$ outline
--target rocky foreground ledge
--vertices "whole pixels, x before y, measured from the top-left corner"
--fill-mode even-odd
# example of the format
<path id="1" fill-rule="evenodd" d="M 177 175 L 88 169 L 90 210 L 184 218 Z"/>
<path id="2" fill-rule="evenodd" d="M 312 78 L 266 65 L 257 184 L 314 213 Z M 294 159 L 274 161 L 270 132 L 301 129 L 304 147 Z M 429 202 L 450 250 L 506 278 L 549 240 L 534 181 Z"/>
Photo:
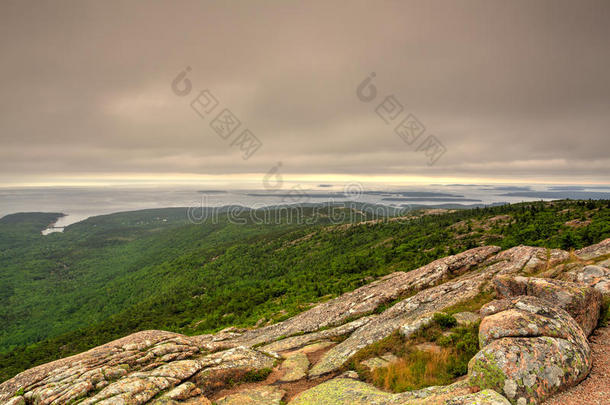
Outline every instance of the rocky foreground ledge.
<path id="1" fill-rule="evenodd" d="M 29 369 L 0 385 L 0 404 L 180 404 L 269 405 L 285 403 L 297 405 L 363 404 L 448 405 L 537 404 L 586 378 L 591 368 L 591 351 L 587 338 L 597 324 L 603 297 L 610 295 L 610 238 L 600 243 L 574 252 L 522 246 L 503 251 L 494 246 L 481 247 L 441 259 L 410 272 L 397 272 L 311 309 L 283 322 L 257 329 L 244 330 L 230 328 L 216 334 L 189 337 L 164 331 L 139 332 L 80 354 Z M 467 376 L 454 384 L 395 394 L 382 391 L 360 380 L 355 372 L 347 370 L 345 365 L 358 351 L 398 331 L 407 337 L 429 322 L 433 314 L 455 305 L 473 299 L 484 290 L 495 290 L 497 299 L 484 305 L 478 314 L 482 319 L 479 331 L 480 350 L 470 362 Z M 388 358 L 371 360 L 384 363 L 394 360 Z"/>

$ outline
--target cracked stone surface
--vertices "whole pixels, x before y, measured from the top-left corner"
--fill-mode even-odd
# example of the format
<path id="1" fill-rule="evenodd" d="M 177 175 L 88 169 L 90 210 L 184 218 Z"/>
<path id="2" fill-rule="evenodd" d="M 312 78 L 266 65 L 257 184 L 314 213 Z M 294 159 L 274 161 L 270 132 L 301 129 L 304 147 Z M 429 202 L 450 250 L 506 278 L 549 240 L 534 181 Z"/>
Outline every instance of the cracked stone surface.
<path id="1" fill-rule="evenodd" d="M 162 396 L 161 399 L 162 401 L 166 399 L 173 400 L 185 400 L 200 395 L 201 391 L 194 383 L 190 382 L 186 382 L 179 385 L 174 388 Z"/>
<path id="2" fill-rule="evenodd" d="M 469 368 L 470 380 L 472 385 L 481 388 L 488 388 L 496 390 L 502 393 L 514 404 L 524 403 L 537 404 L 554 393 L 558 392 L 565 388 L 576 384 L 586 377 L 590 369 L 590 361 L 579 348 L 564 339 L 548 337 L 535 337 L 533 338 L 503 338 L 495 340 L 480 351 L 471 361 Z"/>
<path id="3" fill-rule="evenodd" d="M 26 404 L 25 400 L 23 396 L 18 396 L 10 399 L 4 404 L 9 405 L 24 405 Z"/>
<path id="4" fill-rule="evenodd" d="M 259 387 L 250 389 L 246 389 L 237 393 L 229 395 L 216 401 L 216 404 L 221 405 L 280 405 L 281 400 L 285 393 L 286 392 L 277 387 L 268 386 Z"/>
<path id="5" fill-rule="evenodd" d="M 361 327 L 377 317 L 374 314 L 373 316 L 363 317 L 356 320 L 334 328 L 308 334 L 290 337 L 265 345 L 258 349 L 264 352 L 275 353 L 296 349 L 317 341 L 348 334 Z"/>
<path id="6" fill-rule="evenodd" d="M 96 389 L 102 389 L 113 381 L 126 376 L 129 372 L 159 365 L 163 362 L 187 358 L 199 353 L 199 348 L 183 335 L 161 331 L 143 331 L 122 338 L 80 354 L 49 363 L 27 370 L 0 385 L 0 400 L 5 399 L 21 388 L 25 391 L 24 398 L 29 404 L 35 402 L 39 404 L 64 403 L 87 396 Z"/>

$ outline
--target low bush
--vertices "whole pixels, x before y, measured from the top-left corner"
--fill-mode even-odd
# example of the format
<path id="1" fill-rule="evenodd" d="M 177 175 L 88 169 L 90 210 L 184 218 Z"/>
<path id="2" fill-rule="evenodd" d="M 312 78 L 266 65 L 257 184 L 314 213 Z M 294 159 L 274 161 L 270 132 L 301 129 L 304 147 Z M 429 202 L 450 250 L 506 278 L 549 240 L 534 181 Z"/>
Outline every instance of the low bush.
<path id="1" fill-rule="evenodd" d="M 443 313 L 435 313 L 433 316 L 433 321 L 443 328 L 449 328 L 453 327 L 457 325 L 457 320 L 451 315 Z"/>
<path id="2" fill-rule="evenodd" d="M 255 370 L 251 370 L 247 372 L 246 372 L 242 378 L 242 382 L 246 383 L 249 382 L 256 382 L 263 381 L 271 374 L 272 370 L 273 369 L 267 368 L 262 368 L 264 369 Z"/>

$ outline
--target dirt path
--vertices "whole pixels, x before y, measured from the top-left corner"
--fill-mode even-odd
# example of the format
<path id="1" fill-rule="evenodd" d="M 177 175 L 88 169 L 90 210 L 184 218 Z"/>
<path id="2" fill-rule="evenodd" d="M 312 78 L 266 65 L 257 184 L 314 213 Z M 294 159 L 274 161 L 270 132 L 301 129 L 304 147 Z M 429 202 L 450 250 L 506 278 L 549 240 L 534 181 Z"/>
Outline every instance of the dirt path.
<path id="1" fill-rule="evenodd" d="M 593 361 L 593 366 L 591 372 L 587 378 L 577 386 L 573 387 L 562 393 L 556 395 L 544 403 L 544 405 L 606 405 L 610 404 L 610 326 L 596 330 L 590 338 Z"/>

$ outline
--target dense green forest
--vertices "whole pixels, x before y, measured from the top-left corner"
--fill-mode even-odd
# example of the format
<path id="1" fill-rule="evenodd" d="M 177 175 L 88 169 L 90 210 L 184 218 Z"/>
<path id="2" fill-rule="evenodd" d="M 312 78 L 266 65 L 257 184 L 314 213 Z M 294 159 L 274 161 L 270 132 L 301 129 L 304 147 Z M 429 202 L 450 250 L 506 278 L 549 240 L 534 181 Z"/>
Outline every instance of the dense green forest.
<path id="1" fill-rule="evenodd" d="M 212 332 L 231 325 L 250 326 L 258 322 L 276 322 L 308 308 L 311 303 L 325 300 L 358 287 L 377 277 L 399 270 L 408 271 L 438 258 L 484 244 L 495 244 L 505 248 L 521 244 L 570 249 L 592 244 L 610 236 L 610 200 L 540 202 L 441 212 L 413 211 L 402 217 L 390 217 L 374 220 L 367 207 L 357 206 L 340 209 L 351 215 L 337 218 L 346 223 L 338 224 L 332 207 L 307 207 L 300 211 L 307 221 L 294 221 L 286 211 L 268 209 L 255 218 L 268 215 L 278 220 L 259 222 L 248 212 L 242 210 L 239 222 L 225 210 L 214 220 L 195 225 L 187 220 L 187 209 L 177 208 L 128 212 L 96 217 L 67 227 L 64 232 L 42 236 L 39 232 L 61 214 L 34 213 L 9 215 L 0 220 L 0 380 L 4 380 L 29 367 L 78 352 L 142 329 L 164 329 L 189 334 Z"/>

